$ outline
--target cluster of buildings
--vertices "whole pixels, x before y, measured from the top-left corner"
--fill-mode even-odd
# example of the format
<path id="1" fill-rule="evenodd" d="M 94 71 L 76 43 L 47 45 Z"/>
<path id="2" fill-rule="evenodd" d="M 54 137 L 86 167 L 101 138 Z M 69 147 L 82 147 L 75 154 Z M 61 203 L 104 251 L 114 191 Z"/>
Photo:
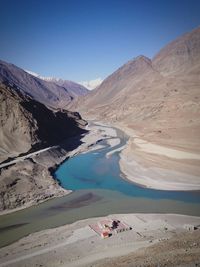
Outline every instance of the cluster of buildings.
<path id="1" fill-rule="evenodd" d="M 117 234 L 121 232 L 127 231 L 133 229 L 125 223 L 115 219 L 106 219 L 108 220 L 103 220 L 99 222 L 96 224 L 90 225 L 91 229 L 92 229 L 103 238 L 105 238 L 109 237 L 114 234 Z"/>

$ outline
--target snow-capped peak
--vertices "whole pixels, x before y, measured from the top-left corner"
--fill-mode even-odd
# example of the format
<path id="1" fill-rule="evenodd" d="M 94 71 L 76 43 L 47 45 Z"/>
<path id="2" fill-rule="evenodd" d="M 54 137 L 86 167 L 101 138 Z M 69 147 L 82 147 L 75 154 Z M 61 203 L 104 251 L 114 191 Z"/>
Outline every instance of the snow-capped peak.
<path id="1" fill-rule="evenodd" d="M 31 74 L 31 75 L 46 81 L 58 82 L 59 81 L 63 79 L 52 77 L 48 77 L 42 76 L 39 74 L 28 70 L 24 70 L 29 74 Z"/>

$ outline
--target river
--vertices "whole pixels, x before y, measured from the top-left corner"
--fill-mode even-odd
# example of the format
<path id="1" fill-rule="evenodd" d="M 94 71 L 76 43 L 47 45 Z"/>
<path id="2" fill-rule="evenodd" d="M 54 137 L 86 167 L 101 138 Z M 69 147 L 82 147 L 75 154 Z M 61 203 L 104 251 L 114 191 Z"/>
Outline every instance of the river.
<path id="1" fill-rule="evenodd" d="M 4 246 L 11 243 L 28 234 L 45 229 L 59 226 L 77 221 L 77 220 L 117 213 L 176 213 L 200 216 L 200 191 L 187 192 L 165 191 L 143 188 L 132 183 L 125 179 L 122 175 L 119 168 L 119 155 L 117 151 L 107 159 L 105 154 L 112 150 L 124 145 L 127 140 L 127 136 L 121 131 L 117 129 L 117 135 L 120 139 L 121 143 L 115 147 L 111 148 L 103 141 L 104 148 L 75 156 L 62 164 L 55 173 L 55 178 L 58 179 L 63 187 L 75 191 L 67 196 L 50 200 L 37 206 L 22 210 L 11 214 L 0 216 L 0 246 Z"/>

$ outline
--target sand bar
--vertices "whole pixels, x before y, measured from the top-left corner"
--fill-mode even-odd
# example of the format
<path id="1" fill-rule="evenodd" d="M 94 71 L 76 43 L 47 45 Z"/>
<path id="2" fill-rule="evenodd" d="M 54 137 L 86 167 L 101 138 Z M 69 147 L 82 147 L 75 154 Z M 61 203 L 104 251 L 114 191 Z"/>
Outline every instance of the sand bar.
<path id="1" fill-rule="evenodd" d="M 142 161 L 138 162 L 138 157 L 133 154 L 129 155 L 126 150 L 125 150 L 120 153 L 120 169 L 127 179 L 139 185 L 146 187 L 160 190 L 183 191 L 196 190 L 200 190 L 200 177 L 193 175 L 168 169 L 161 168 L 157 167 L 149 167 L 143 166 Z"/>
<path id="2" fill-rule="evenodd" d="M 157 154 L 172 158 L 177 159 L 187 159 L 200 160 L 200 154 L 192 153 L 185 151 L 169 148 L 155 144 L 148 142 L 145 140 L 138 138 L 134 138 L 134 143 L 138 146 L 140 150 L 146 152 L 146 153 L 150 153 Z"/>
<path id="3" fill-rule="evenodd" d="M 125 147 L 125 145 L 122 146 L 118 148 L 114 149 L 106 154 L 107 159 L 108 158 L 115 153 L 118 152 L 122 151 Z"/>
<path id="4" fill-rule="evenodd" d="M 197 166 L 200 159 L 200 154 L 193 153 L 186 151 L 166 147 L 146 141 L 135 134 L 134 130 L 124 127 L 125 132 L 129 134 L 130 138 L 125 147 L 120 154 L 120 168 L 125 177 L 132 182 L 145 187 L 162 190 L 183 191 L 200 190 L 200 168 Z"/>

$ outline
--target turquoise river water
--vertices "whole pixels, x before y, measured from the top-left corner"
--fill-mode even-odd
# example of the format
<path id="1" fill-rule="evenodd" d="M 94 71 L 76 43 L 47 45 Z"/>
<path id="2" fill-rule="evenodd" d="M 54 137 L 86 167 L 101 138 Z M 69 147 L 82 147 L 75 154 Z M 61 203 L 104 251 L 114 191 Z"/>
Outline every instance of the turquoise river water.
<path id="1" fill-rule="evenodd" d="M 0 246 L 5 246 L 30 233 L 49 228 L 55 227 L 91 217 L 101 216 L 118 213 L 176 213 L 200 216 L 200 191 L 185 192 L 175 191 L 166 191 L 143 188 L 130 182 L 122 177 L 119 167 L 119 156 L 118 152 L 114 153 L 111 157 L 106 158 L 106 153 L 125 144 L 127 138 L 122 131 L 117 130 L 117 134 L 121 141 L 118 146 L 111 148 L 103 141 L 105 147 L 99 150 L 78 155 L 64 162 L 56 171 L 54 175 L 55 179 L 59 180 L 62 187 L 73 190 L 74 192 L 64 197 L 53 199 L 39 205 L 7 215 L 0 216 Z"/>

